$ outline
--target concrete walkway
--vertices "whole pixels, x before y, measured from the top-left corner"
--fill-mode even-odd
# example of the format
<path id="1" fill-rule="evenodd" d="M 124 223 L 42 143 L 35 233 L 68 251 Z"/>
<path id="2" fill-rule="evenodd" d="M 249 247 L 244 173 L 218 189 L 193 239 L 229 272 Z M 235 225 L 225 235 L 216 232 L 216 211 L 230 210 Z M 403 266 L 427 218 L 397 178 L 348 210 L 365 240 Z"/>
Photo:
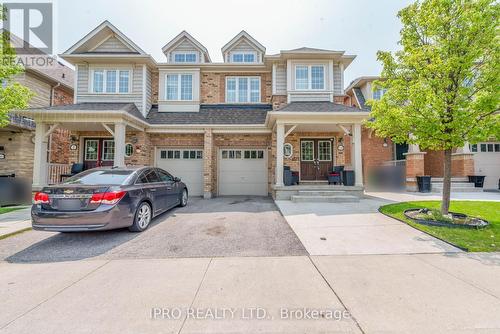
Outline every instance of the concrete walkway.
<path id="1" fill-rule="evenodd" d="M 2 214 L 0 214 L 0 239 L 8 235 L 19 232 L 26 229 L 31 228 L 30 207 Z"/>
<path id="2" fill-rule="evenodd" d="M 262 257 L 168 259 L 94 260 L 36 264 L 20 264 L 0 263 L 0 333 L 100 333 L 381 333 L 470 333 L 477 332 L 498 333 L 500 329 L 500 288 L 497 281 L 500 276 L 500 254 L 455 254 L 401 255 Z M 304 309 L 333 312 L 337 318 L 305 319 L 297 312 Z"/>
<path id="3" fill-rule="evenodd" d="M 378 212 L 380 206 L 389 203 L 389 201 L 375 198 L 366 198 L 357 203 L 343 203 L 339 204 L 323 203 L 294 203 L 290 201 L 275 201 L 287 221 L 310 255 L 350 255 L 373 254 L 403 254 L 426 253 L 460 252 L 460 250 L 448 244 Z"/>

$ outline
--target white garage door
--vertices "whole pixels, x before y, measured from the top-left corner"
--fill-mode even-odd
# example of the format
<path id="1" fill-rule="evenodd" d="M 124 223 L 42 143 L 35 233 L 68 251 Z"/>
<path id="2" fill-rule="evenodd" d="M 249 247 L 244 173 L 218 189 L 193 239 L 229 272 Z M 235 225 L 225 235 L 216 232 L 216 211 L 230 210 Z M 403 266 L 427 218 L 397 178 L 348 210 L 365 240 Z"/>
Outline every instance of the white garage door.
<path id="1" fill-rule="evenodd" d="M 484 185 L 484 189 L 498 189 L 498 184 L 500 176 L 500 142 L 490 142 L 486 143 L 480 143 L 471 147 L 474 154 L 475 175 L 482 175 L 486 176 Z"/>
<path id="2" fill-rule="evenodd" d="M 268 196 L 268 178 L 267 151 L 263 149 L 220 149 L 218 155 L 219 166 L 218 183 L 218 191 L 219 195 L 253 195 Z"/>
<path id="3" fill-rule="evenodd" d="M 162 168 L 174 176 L 181 178 L 188 188 L 190 196 L 199 196 L 203 195 L 203 150 L 190 148 L 181 149 L 177 148 L 157 148 L 157 152 L 156 163 L 157 167 Z"/>

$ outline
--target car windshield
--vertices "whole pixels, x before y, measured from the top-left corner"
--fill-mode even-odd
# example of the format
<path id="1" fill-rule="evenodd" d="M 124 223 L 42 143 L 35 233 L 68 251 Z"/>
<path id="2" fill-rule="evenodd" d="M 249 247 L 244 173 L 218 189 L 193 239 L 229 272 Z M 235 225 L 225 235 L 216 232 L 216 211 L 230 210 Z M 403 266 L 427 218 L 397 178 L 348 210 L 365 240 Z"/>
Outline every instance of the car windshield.
<path id="1" fill-rule="evenodd" d="M 125 181 L 133 172 L 132 170 L 97 170 L 93 171 L 89 171 L 83 172 L 67 179 L 63 184 L 70 184 L 93 185 L 98 185 L 102 184 L 109 185 L 122 185 Z"/>

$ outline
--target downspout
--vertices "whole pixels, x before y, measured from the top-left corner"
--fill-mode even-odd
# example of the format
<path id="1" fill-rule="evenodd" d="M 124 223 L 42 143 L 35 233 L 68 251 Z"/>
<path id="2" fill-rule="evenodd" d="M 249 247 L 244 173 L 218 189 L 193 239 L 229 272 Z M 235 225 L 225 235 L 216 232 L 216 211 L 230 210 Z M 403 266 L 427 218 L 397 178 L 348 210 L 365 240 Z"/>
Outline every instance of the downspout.
<path id="1" fill-rule="evenodd" d="M 50 164 L 52 160 L 52 151 L 51 147 L 52 143 L 52 133 L 50 133 L 48 143 L 48 163 Z M 50 95 L 50 106 L 54 106 L 54 95 L 55 89 L 59 87 L 61 85 L 59 81 L 56 85 L 51 88 Z"/>

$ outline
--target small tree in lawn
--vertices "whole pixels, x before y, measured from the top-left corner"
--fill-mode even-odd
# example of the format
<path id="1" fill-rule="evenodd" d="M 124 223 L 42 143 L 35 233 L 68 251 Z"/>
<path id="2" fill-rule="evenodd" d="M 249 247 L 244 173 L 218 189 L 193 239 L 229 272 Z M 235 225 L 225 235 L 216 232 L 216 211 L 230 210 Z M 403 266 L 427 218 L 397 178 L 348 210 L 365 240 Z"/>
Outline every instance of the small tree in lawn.
<path id="1" fill-rule="evenodd" d="M 398 15 L 402 22 L 401 39 L 399 43 L 403 49 L 394 53 L 378 51 L 378 59 L 383 65 L 382 77 L 386 80 L 374 83 L 376 88 L 386 88 L 387 91 L 379 101 L 371 101 L 373 121 L 366 124 L 382 137 L 389 137 L 398 143 L 418 144 L 422 149 L 444 150 L 444 174 L 441 213 L 448 214 L 450 199 L 452 149 L 462 147 L 468 142 L 474 143 L 485 140 L 492 136 L 499 138 L 500 132 L 499 98 L 500 92 L 500 57 L 499 20 L 500 6 L 496 0 L 422 0 L 415 3 L 401 10 Z"/>
<path id="2" fill-rule="evenodd" d="M 13 76 L 21 73 L 24 71 L 23 67 L 16 63 L 15 53 L 10 44 L 9 32 L 2 30 L 0 38 L 0 112 L 0 128 L 9 124 L 9 111 L 16 109 L 24 109 L 28 107 L 28 103 L 33 94 L 29 89 L 18 83 L 12 81 Z M 0 4 L 0 20 L 5 20 L 5 8 Z"/>

